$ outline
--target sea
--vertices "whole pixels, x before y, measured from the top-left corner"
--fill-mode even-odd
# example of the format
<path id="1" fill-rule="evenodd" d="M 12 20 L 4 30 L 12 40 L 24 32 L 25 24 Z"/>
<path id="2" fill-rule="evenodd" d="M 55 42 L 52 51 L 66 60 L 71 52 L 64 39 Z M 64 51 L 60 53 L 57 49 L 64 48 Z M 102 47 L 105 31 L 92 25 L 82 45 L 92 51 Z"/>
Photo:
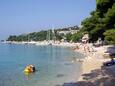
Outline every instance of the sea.
<path id="1" fill-rule="evenodd" d="M 81 54 L 73 51 L 71 48 L 67 47 L 62 47 L 49 45 L 45 46 L 28 45 L 16 44 L 0 44 L 0 86 L 60 86 L 65 83 L 76 82 L 78 79 L 82 70 L 81 65 L 83 64 L 79 62 L 74 62 L 75 59 L 79 59 L 84 58 L 84 55 Z M 35 66 L 36 68 L 36 72 L 34 73 L 29 74 L 25 74 L 23 71 L 26 66 L 28 65 L 31 64 Z"/>

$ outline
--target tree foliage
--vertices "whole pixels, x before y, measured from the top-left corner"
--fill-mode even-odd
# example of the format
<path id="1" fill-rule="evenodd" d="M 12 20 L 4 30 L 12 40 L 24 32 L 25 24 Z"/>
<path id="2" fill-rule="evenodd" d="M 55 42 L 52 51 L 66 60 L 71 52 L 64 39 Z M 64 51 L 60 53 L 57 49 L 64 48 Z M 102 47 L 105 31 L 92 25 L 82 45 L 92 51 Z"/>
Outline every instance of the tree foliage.
<path id="1" fill-rule="evenodd" d="M 90 17 L 85 19 L 86 20 L 83 20 L 82 24 L 83 28 L 82 26 L 83 31 L 87 32 L 89 33 L 90 41 L 93 42 L 94 42 L 99 39 L 100 37 L 103 41 L 105 37 L 106 39 L 106 35 L 102 34 L 108 30 L 111 30 L 109 29 L 114 28 L 115 22 L 115 0 L 96 0 L 96 7 L 95 11 L 91 12 L 91 16 Z"/>
<path id="2" fill-rule="evenodd" d="M 71 39 L 72 34 L 68 33 L 68 35 L 67 33 L 65 37 L 68 42 L 72 40 Z"/>
<path id="3" fill-rule="evenodd" d="M 45 31 L 41 31 L 39 32 L 35 32 L 27 34 L 19 35 L 20 36 L 13 35 L 8 37 L 7 41 L 32 41 L 30 40 L 37 41 L 42 41 L 46 39 L 47 32 Z"/>
<path id="4" fill-rule="evenodd" d="M 103 22 L 105 25 L 106 29 L 110 29 L 114 27 L 115 21 L 115 2 L 112 7 L 113 8 L 109 8 L 105 16 L 105 18 L 103 18 Z"/>
<path id="5" fill-rule="evenodd" d="M 7 41 L 38 41 L 51 40 L 55 39 L 56 40 L 60 40 L 64 38 L 68 39 L 66 40 L 69 41 L 71 40 L 71 35 L 73 34 L 66 34 L 68 35 L 60 34 L 59 35 L 58 31 L 70 31 L 70 29 L 73 30 L 77 30 L 80 28 L 77 26 L 73 26 L 75 27 L 71 27 L 59 29 L 55 29 L 54 31 L 50 30 L 48 30 L 36 32 L 26 34 L 18 35 L 20 36 L 14 35 L 12 35 L 8 37 Z M 49 33 L 50 36 L 47 36 L 49 31 L 50 35 Z M 47 38 L 51 37 L 50 38 L 50 39 Z"/>
<path id="6" fill-rule="evenodd" d="M 108 30 L 105 32 L 104 33 L 106 41 L 110 44 L 114 44 L 115 46 L 115 29 L 110 29 L 112 30 Z"/>
<path id="7" fill-rule="evenodd" d="M 79 42 L 83 36 L 83 33 L 79 31 L 79 32 L 74 34 L 71 36 L 71 40 L 74 42 Z"/>

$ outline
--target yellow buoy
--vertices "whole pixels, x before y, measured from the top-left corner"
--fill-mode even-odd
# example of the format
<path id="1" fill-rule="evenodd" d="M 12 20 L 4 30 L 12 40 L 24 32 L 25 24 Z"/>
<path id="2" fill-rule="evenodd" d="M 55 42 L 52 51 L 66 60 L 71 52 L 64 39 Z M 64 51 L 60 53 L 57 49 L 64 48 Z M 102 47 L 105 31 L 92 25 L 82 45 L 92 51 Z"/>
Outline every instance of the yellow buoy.
<path id="1" fill-rule="evenodd" d="M 25 68 L 24 72 L 27 73 L 31 73 L 31 71 L 29 69 Z"/>

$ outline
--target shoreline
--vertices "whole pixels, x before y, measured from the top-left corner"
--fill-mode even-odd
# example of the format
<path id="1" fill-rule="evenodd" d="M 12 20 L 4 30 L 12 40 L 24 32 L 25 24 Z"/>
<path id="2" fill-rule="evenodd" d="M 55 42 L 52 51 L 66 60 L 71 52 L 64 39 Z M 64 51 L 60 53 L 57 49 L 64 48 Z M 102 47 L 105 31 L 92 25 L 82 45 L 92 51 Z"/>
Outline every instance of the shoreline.
<path id="1" fill-rule="evenodd" d="M 86 74 L 91 73 L 92 70 L 96 70 L 97 69 L 101 70 L 101 66 L 103 65 L 103 62 L 105 62 L 109 60 L 111 60 L 106 58 L 106 60 L 103 55 L 105 55 L 103 54 L 107 51 L 107 47 L 110 47 L 108 46 L 95 47 L 90 43 L 85 44 L 79 43 L 73 43 L 63 42 L 59 42 L 53 43 L 55 42 L 50 42 L 48 43 L 47 41 L 43 41 L 41 42 L 6 42 L 10 44 L 10 43 L 13 44 L 30 44 L 38 46 L 49 45 L 64 47 L 69 47 L 76 52 L 83 54 L 85 57 L 82 59 L 76 59 L 77 62 L 82 62 L 81 67 L 81 72 L 80 76 L 76 82 L 83 81 L 87 81 L 85 80 L 84 79 L 83 74 Z"/>
<path id="2" fill-rule="evenodd" d="M 70 51 L 72 50 L 73 51 L 72 48 L 75 47 L 75 43 L 60 43 L 60 44 L 54 44 L 51 46 L 68 47 Z M 70 75 L 67 74 L 64 75 L 70 76 L 70 78 L 68 78 L 68 81 L 76 81 L 76 79 L 78 79 L 79 78 L 79 76 L 76 78 L 76 76 L 73 75 L 76 75 L 76 72 L 75 69 L 73 68 L 73 70 L 72 70 L 73 74 L 71 75 L 71 72 L 70 71 L 68 71 L 70 73 Z M 73 59 L 71 59 L 71 57 L 69 57 L 70 59 L 67 60 L 68 62 L 70 62 L 70 63 L 64 63 L 65 66 L 67 65 L 70 64 L 71 67 L 71 64 L 73 64 L 73 63 L 71 63 L 71 60 L 73 60 Z M 13 43 L 13 44 L 8 44 L 8 45 L 11 45 L 11 46 L 16 44 L 16 47 L 18 45 L 20 46 L 20 43 Z M 32 45 L 32 46 L 38 47 L 39 45 L 37 46 L 37 45 Z M 25 44 L 22 43 L 22 45 L 21 46 L 23 46 L 24 45 L 25 46 Z M 31 46 L 31 44 L 28 44 L 27 46 Z M 63 83 L 60 83 L 60 85 L 63 84 L 65 81 Z M 77 65 L 74 66 L 76 68 Z M 79 71 L 79 74 L 81 71 Z M 61 75 L 59 75 L 59 78 Z M 71 68 L 69 67 L 69 69 Z M 75 64 L 77 64 L 75 63 Z M 4 44 L 3 44 L 4 45 Z M 6 45 L 7 45 L 7 44 Z M 65 52 L 64 53 L 65 53 Z M 67 69 L 68 69 L 68 68 Z M 65 73 L 65 72 L 64 72 Z M 74 73 L 75 72 L 75 73 Z M 59 73 L 60 74 L 60 73 Z M 62 73 L 63 74 L 63 73 Z M 63 75 L 62 76 L 63 76 Z M 74 78 L 75 78 L 75 79 Z M 55 83 L 55 82 L 54 82 Z M 57 84 L 58 84 L 58 83 Z"/>
<path id="3" fill-rule="evenodd" d="M 100 70 L 101 70 L 101 66 L 104 64 L 102 63 L 111 60 L 108 58 L 104 58 L 104 56 L 103 56 L 106 50 L 105 48 L 109 47 L 108 46 L 104 46 L 98 47 L 97 48 L 93 46 L 91 45 L 93 44 L 83 44 L 85 45 L 78 44 L 77 48 L 73 50 L 75 50 L 75 51 L 85 55 L 85 56 L 82 62 L 82 67 L 81 65 L 82 69 L 79 79 L 78 78 L 77 82 L 82 81 L 87 81 L 85 80 L 84 79 L 83 74 L 87 74 L 92 72 L 91 71 L 99 69 Z M 83 47 L 89 47 L 87 49 Z"/>
<path id="4" fill-rule="evenodd" d="M 49 41 L 42 41 L 34 42 L 36 41 L 26 42 L 28 41 L 21 42 L 11 41 L 7 41 L 5 42 L 0 42 L 3 44 L 15 44 L 28 45 L 32 45 L 41 46 L 45 46 L 49 45 L 63 47 L 68 47 L 72 48 L 76 47 L 77 43 L 75 43 L 63 42 L 55 41 L 57 42 L 51 41 L 47 42 Z"/>

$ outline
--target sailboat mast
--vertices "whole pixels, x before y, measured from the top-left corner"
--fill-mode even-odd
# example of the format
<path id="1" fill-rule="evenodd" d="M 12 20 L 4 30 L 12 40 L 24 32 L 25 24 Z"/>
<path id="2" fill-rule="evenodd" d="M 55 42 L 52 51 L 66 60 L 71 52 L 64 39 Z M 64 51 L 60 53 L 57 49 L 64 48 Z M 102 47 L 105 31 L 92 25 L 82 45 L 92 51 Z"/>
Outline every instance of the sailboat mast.
<path id="1" fill-rule="evenodd" d="M 50 38 L 50 29 L 49 31 L 48 29 L 47 34 L 46 40 L 49 42 Z"/>
<path id="2" fill-rule="evenodd" d="M 56 37 L 55 34 L 55 30 L 53 24 L 52 26 L 52 35 L 53 37 L 52 38 L 55 44 Z"/>

